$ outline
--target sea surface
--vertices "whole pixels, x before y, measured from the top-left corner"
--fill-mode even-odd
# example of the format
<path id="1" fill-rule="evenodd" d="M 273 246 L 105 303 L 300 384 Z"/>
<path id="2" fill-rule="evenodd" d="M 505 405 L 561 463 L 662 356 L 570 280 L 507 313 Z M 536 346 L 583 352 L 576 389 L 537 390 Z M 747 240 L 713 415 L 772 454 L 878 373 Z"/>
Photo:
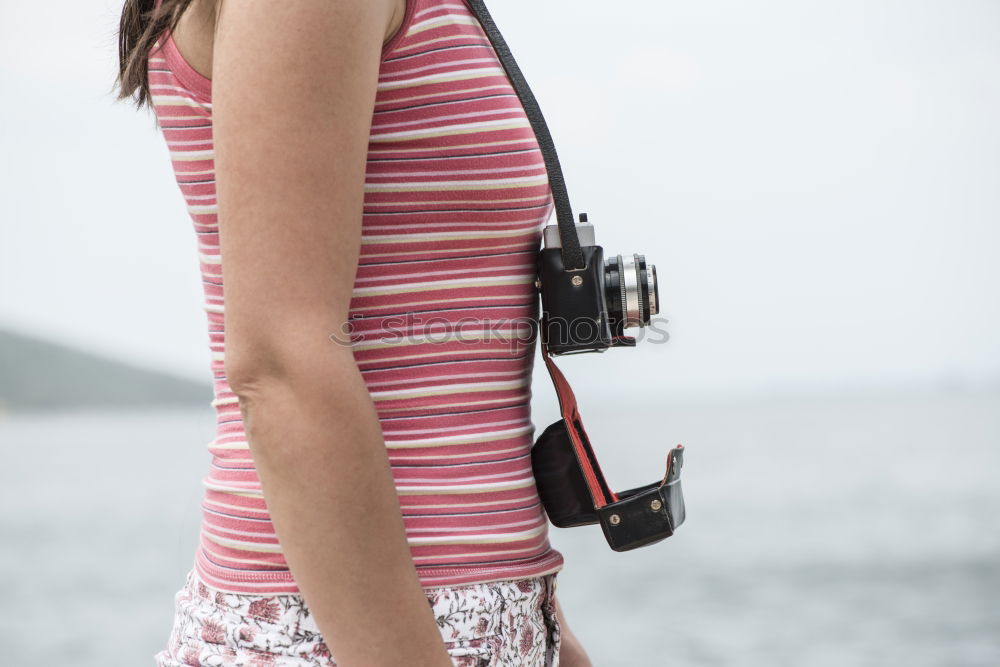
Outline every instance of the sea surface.
<path id="1" fill-rule="evenodd" d="M 705 401 L 661 407 L 646 397 L 615 395 L 585 410 L 586 423 L 611 486 L 621 491 L 662 477 L 665 453 L 677 441 L 688 448 L 682 478 L 689 519 L 672 538 L 625 554 L 610 551 L 598 526 L 551 530 L 551 539 L 567 560 L 557 587 L 570 624 L 583 641 L 597 666 L 994 667 L 1000 664 L 1000 391 L 954 391 L 839 395 L 813 395 L 753 400 Z M 214 421 L 206 409 L 135 412 L 73 412 L 0 416 L 0 658 L 3 667 L 149 665 L 169 634 L 174 595 L 191 563 L 196 542 L 201 488 Z M 548 404 L 534 417 L 538 431 L 556 416 Z"/>

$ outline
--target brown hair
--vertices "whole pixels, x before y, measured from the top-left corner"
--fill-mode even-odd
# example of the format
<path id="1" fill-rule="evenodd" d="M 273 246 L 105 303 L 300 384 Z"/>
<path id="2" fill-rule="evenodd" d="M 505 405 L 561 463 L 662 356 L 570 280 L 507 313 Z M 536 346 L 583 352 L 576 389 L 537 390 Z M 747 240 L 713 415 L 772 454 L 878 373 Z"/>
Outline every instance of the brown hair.
<path id="1" fill-rule="evenodd" d="M 118 38 L 119 70 L 115 84 L 117 88 L 117 99 L 121 100 L 134 98 L 136 108 L 141 108 L 151 102 L 148 78 L 148 57 L 155 42 L 164 30 L 173 30 L 184 12 L 193 0 L 162 0 L 157 8 L 155 0 L 125 0 L 119 25 Z"/>

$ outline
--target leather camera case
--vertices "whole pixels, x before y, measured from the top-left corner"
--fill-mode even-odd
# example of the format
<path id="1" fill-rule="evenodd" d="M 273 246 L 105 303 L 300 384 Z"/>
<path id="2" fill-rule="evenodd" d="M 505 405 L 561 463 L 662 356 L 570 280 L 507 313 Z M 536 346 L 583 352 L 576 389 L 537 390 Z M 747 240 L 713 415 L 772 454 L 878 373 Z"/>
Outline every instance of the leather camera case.
<path id="1" fill-rule="evenodd" d="M 616 551 L 625 551 L 656 543 L 670 536 L 685 519 L 685 509 L 679 472 L 683 464 L 683 448 L 679 445 L 668 452 L 666 476 L 661 480 L 617 493 L 610 490 L 587 441 L 585 448 L 600 487 L 606 497 L 617 499 L 597 508 L 575 452 L 565 419 L 561 419 L 544 430 L 532 448 L 532 465 L 542 503 L 552 524 L 562 528 L 600 523 L 609 546 Z M 580 435 L 582 428 L 578 421 L 573 426 Z"/>

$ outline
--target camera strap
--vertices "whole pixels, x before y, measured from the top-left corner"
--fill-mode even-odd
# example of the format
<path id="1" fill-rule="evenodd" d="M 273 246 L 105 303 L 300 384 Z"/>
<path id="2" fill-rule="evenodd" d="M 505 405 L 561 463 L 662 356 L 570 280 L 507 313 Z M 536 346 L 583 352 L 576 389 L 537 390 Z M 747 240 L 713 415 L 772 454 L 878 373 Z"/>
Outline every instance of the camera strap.
<path id="1" fill-rule="evenodd" d="M 586 264 L 580 245 L 565 182 L 553 140 L 539 106 L 530 88 L 503 37 L 493 20 L 483 0 L 465 0 L 478 19 L 520 99 L 543 155 L 554 202 L 562 248 L 561 253 L 564 267 L 569 270 L 582 269 Z"/>
<path id="2" fill-rule="evenodd" d="M 599 522 L 611 547 L 618 552 L 655 543 L 669 536 L 684 521 L 685 511 L 679 476 L 683 461 L 683 447 L 678 445 L 667 453 L 666 472 L 662 480 L 617 493 L 607 484 L 582 422 L 574 393 L 566 378 L 556 365 L 543 340 L 541 352 L 559 399 L 562 420 L 549 427 L 532 448 L 533 467 L 542 500 L 550 519 L 558 526 L 582 525 Z M 560 252 L 564 270 L 571 271 L 586 268 L 586 261 L 580 244 L 564 179 L 552 138 L 538 104 L 505 41 L 482 0 L 464 0 L 476 16 L 519 97 L 543 155 L 556 212 L 561 246 Z"/>
<path id="3" fill-rule="evenodd" d="M 476 15 L 521 101 L 543 155 L 555 206 L 562 248 L 561 252 L 564 266 L 568 269 L 584 268 L 585 264 L 578 238 L 565 182 L 553 140 L 537 101 L 483 0 L 465 0 Z M 577 460 L 584 475 L 595 509 L 619 500 L 618 495 L 608 486 L 583 425 L 572 388 L 542 343 L 542 355 L 559 399 L 562 416 L 574 448 Z M 667 466 L 669 475 L 670 463 L 669 458 Z"/>

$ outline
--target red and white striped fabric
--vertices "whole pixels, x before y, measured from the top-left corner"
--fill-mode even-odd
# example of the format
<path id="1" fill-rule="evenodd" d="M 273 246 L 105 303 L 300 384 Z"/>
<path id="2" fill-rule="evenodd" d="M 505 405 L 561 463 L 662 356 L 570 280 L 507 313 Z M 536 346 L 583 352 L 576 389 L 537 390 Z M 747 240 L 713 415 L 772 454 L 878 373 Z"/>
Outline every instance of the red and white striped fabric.
<path id="1" fill-rule="evenodd" d="M 563 557 L 549 544 L 548 526 L 532 473 L 530 455 L 534 432 L 528 400 L 536 338 L 525 326 L 537 316 L 533 262 L 553 206 L 542 155 L 521 104 L 475 15 L 459 0 L 408 0 L 403 25 L 383 50 L 368 153 L 361 255 L 351 306 L 353 350 L 379 414 L 414 561 L 424 588 L 544 575 L 562 569 Z M 210 339 L 217 431 L 208 447 L 213 458 L 204 479 L 203 516 L 195 569 L 208 584 L 232 592 L 298 592 L 275 535 L 248 447 L 237 401 L 224 375 L 224 305 L 213 158 L 211 83 L 185 61 L 166 32 L 148 59 L 152 101 L 197 236 Z"/>

